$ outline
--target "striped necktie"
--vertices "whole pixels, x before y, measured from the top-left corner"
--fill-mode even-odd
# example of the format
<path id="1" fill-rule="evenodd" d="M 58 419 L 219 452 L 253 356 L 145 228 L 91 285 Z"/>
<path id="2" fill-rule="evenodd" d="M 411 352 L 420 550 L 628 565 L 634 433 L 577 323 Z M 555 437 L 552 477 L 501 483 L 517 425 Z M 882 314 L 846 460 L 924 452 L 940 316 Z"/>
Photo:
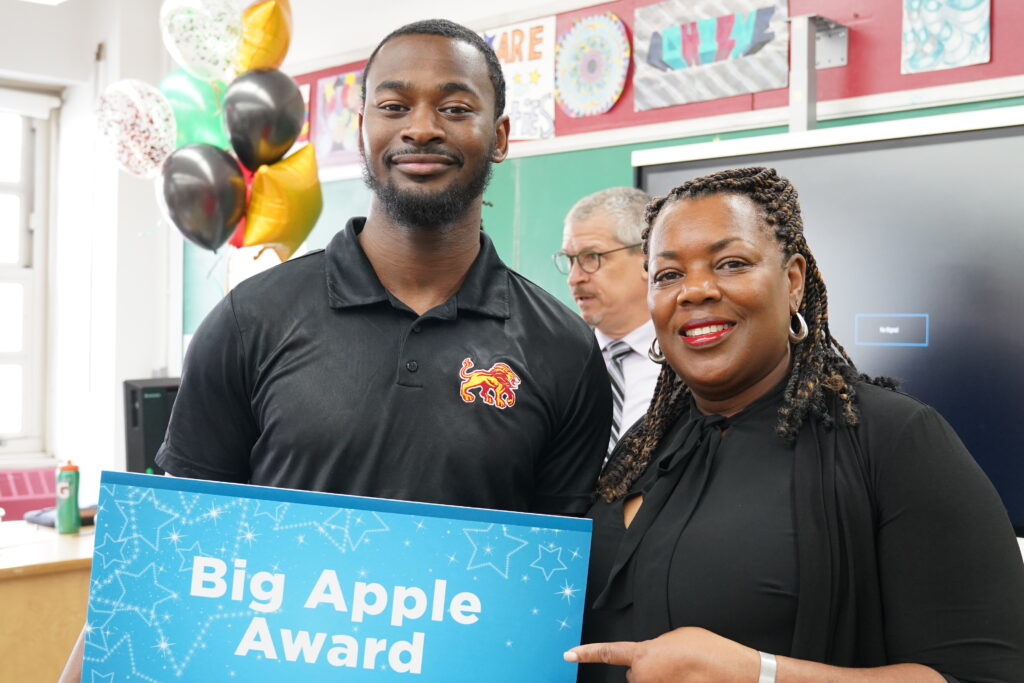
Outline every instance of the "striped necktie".
<path id="1" fill-rule="evenodd" d="M 612 391 L 613 405 L 613 413 L 608 452 L 610 454 L 618 440 L 622 426 L 622 418 L 625 383 L 623 369 L 623 359 L 633 351 L 625 341 L 617 340 L 609 343 L 605 349 L 609 352 L 609 360 L 607 366 Z"/>

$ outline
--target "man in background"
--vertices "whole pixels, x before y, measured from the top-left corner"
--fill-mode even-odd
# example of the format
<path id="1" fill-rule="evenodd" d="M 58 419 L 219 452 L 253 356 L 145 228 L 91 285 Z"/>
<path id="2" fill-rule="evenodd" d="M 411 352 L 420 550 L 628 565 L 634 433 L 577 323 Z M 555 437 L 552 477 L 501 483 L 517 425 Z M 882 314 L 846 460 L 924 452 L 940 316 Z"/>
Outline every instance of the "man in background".
<path id="1" fill-rule="evenodd" d="M 562 249 L 554 258 L 559 270 L 568 276 L 568 286 L 584 320 L 593 327 L 610 377 L 613 396 L 613 423 L 608 448 L 609 453 L 626 430 L 646 412 L 661 367 L 647 357 L 655 336 L 647 305 L 647 274 L 643 267 L 644 259 L 640 246 L 644 222 L 644 208 L 651 198 L 644 191 L 628 187 L 614 187 L 583 197 L 570 210 L 565 218 Z"/>

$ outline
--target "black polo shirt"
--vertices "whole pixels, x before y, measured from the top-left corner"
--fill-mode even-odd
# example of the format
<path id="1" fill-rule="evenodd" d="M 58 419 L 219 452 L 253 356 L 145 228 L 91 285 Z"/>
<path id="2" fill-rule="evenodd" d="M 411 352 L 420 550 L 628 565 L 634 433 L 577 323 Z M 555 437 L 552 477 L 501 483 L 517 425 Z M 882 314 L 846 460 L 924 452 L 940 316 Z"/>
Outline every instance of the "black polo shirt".
<path id="1" fill-rule="evenodd" d="M 487 236 L 459 291 L 448 301 L 419 316 L 383 288 L 356 237 L 365 219 L 352 219 L 326 248 L 280 265 L 241 283 L 210 312 L 197 331 L 186 354 L 181 384 L 157 463 L 173 475 L 271 486 L 460 505 L 576 515 L 586 511 L 607 444 L 611 410 L 610 389 L 604 363 L 591 328 L 556 299 L 503 264 Z"/>

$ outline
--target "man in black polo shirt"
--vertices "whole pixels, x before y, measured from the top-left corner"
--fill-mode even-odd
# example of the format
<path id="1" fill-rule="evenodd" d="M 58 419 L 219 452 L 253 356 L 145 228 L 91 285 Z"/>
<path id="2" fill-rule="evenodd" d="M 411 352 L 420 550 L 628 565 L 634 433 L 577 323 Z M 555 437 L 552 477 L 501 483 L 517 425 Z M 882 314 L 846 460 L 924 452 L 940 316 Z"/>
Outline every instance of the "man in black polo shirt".
<path id="1" fill-rule="evenodd" d="M 168 432 L 156 461 L 173 475 L 411 500 L 565 514 L 585 512 L 607 441 L 610 415 L 609 383 L 592 332 L 578 317 L 538 287 L 505 267 L 481 229 L 481 203 L 491 166 L 507 156 L 509 122 L 504 114 L 504 83 L 496 56 L 476 34 L 450 22 L 430 21 L 405 26 L 383 40 L 367 64 L 361 138 L 367 181 L 375 193 L 369 217 L 352 219 L 325 249 L 285 263 L 238 286 L 211 312 L 192 339 Z"/>
<path id="2" fill-rule="evenodd" d="M 587 509 L 608 440 L 611 411 L 610 388 L 602 356 L 588 325 L 547 293 L 504 266 L 480 226 L 482 196 L 492 164 L 505 159 L 510 125 L 504 110 L 504 80 L 495 54 L 474 32 L 444 20 L 404 26 L 382 40 L 366 65 L 361 140 L 367 180 L 375 195 L 368 218 L 353 218 L 325 249 L 283 264 L 240 284 L 208 314 L 191 342 L 166 437 L 156 462 L 172 475 L 420 501 L 563 514 L 582 514 Z M 83 629 L 60 681 L 79 681 L 82 662 Z"/>

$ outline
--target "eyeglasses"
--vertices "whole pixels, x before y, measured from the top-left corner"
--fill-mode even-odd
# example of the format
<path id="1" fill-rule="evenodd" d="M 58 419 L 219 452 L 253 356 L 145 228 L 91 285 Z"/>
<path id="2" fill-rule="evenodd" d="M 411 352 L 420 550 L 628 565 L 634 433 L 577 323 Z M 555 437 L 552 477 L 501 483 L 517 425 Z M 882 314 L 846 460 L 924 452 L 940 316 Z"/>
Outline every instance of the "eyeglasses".
<path id="1" fill-rule="evenodd" d="M 584 250 L 576 254 L 570 254 L 563 252 L 556 252 L 552 257 L 556 268 L 563 274 L 570 274 L 574 261 L 585 273 L 593 273 L 600 269 L 602 256 L 639 246 L 643 243 L 636 243 L 601 252 L 590 250 Z"/>

